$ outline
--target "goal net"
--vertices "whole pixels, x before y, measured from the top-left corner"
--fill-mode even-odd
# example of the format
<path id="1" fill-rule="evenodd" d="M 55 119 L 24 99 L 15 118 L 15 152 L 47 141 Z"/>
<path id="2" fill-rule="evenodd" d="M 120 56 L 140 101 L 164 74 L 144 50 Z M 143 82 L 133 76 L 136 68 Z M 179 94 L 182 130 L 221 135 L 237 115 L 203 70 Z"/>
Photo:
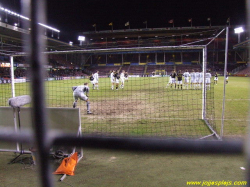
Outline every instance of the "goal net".
<path id="1" fill-rule="evenodd" d="M 192 138 L 201 139 L 211 137 L 220 138 L 217 132 L 217 128 L 214 119 L 214 93 L 213 78 L 207 75 L 212 74 L 208 65 L 208 58 L 214 58 L 213 44 L 217 36 L 213 36 L 204 44 L 204 40 L 195 42 L 197 43 L 202 42 L 202 46 L 194 43 L 176 46 L 164 46 L 148 48 L 138 47 L 124 50 L 118 49 L 95 50 L 95 52 L 86 50 L 57 52 L 49 52 L 48 57 L 49 65 L 45 65 L 46 77 L 45 83 L 46 91 L 46 102 L 48 107 L 73 107 L 73 94 L 72 87 L 82 85 L 88 82 L 89 90 L 89 107 L 92 114 L 87 114 L 87 102 L 78 99 L 77 105 L 80 109 L 81 113 L 82 131 L 85 134 L 92 134 L 118 136 L 149 137 Z M 21 95 L 29 94 L 29 66 L 21 68 L 16 68 L 15 74 L 26 78 L 14 79 L 14 84 L 10 83 L 0 84 L 2 96 L 0 102 L 1 106 L 6 106 L 8 99 L 14 91 L 16 96 Z M 122 72 L 128 72 L 128 79 L 125 79 L 123 88 L 121 85 L 121 77 L 117 83 L 112 84 L 110 74 L 113 70 L 118 71 L 120 77 Z M 195 72 L 200 74 L 199 81 L 190 83 L 192 77 L 189 77 L 189 82 L 185 84 L 185 77 L 181 75 L 187 72 Z M 182 86 L 176 76 L 176 85 L 170 83 L 170 74 L 174 71 L 182 77 Z M 93 85 L 89 79 L 90 75 L 95 72 L 99 71 L 99 76 L 98 85 Z M 174 63 L 170 58 L 176 58 Z M 9 58 L 20 58 L 15 56 Z M 188 60 L 192 57 L 192 61 Z M 109 57 L 110 61 L 106 61 Z M 153 60 L 157 58 L 157 62 Z"/>

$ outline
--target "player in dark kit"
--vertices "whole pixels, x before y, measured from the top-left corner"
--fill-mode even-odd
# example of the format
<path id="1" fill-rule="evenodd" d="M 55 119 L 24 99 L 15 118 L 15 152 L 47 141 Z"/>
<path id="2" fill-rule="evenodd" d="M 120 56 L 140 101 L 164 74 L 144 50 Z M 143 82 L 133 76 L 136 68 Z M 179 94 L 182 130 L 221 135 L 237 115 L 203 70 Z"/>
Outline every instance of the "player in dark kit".
<path id="1" fill-rule="evenodd" d="M 119 84 L 120 74 L 119 76 L 119 71 L 116 71 L 114 74 L 116 86 L 116 90 L 118 90 Z"/>
<path id="2" fill-rule="evenodd" d="M 91 74 L 90 78 L 89 76 L 89 81 L 90 79 L 92 86 L 93 84 L 93 90 L 94 88 L 94 83 L 95 85 L 94 80 L 93 74 Z"/>
<path id="3" fill-rule="evenodd" d="M 218 80 L 218 75 L 216 71 L 214 78 L 214 84 L 218 85 L 217 84 Z"/>
<path id="4" fill-rule="evenodd" d="M 171 87 L 172 89 L 172 85 L 175 84 L 175 89 L 176 87 L 176 77 L 177 75 L 175 71 L 172 71 L 171 75 L 170 73 L 171 81 Z"/>
<path id="5" fill-rule="evenodd" d="M 128 81 L 128 72 L 125 72 L 124 77 L 125 75 L 125 81 Z"/>
<path id="6" fill-rule="evenodd" d="M 178 88 L 179 90 L 179 84 L 182 90 L 182 80 L 183 72 L 182 74 L 180 69 L 177 75 L 177 78 L 178 82 L 177 80 Z"/>

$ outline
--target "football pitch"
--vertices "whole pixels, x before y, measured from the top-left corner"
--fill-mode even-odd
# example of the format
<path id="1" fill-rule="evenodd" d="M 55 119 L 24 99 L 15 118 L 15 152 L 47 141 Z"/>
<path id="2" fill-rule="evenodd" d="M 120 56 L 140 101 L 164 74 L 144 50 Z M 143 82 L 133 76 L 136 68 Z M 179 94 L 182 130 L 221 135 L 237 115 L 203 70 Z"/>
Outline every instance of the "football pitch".
<path id="1" fill-rule="evenodd" d="M 83 133 L 94 134 L 116 135 L 137 136 L 151 136 L 190 137 L 198 138 L 209 134 L 210 133 L 202 119 L 202 93 L 201 89 L 186 89 L 184 86 L 183 89 L 168 86 L 168 77 L 130 77 L 128 81 L 125 85 L 124 89 L 111 90 L 110 78 L 99 78 L 99 90 L 93 90 L 89 79 L 77 79 L 50 81 L 45 81 L 46 95 L 46 103 L 48 107 L 72 107 L 73 101 L 73 97 L 72 86 L 82 85 L 85 81 L 89 83 L 90 90 L 89 97 L 91 107 L 92 115 L 87 115 L 86 110 L 86 103 L 83 101 L 78 101 L 78 106 L 81 111 L 81 115 L 82 129 Z M 230 77 L 229 82 L 226 86 L 223 136 L 241 136 L 245 135 L 248 115 L 249 89 L 249 78 L 243 77 Z M 219 81 L 217 85 L 213 85 L 213 81 L 211 78 L 211 89 L 207 91 L 207 117 L 213 124 L 215 129 L 219 134 L 221 130 L 222 118 L 223 86 L 223 77 L 219 77 Z M 0 94 L 2 95 L 0 101 L 0 106 L 8 106 L 7 101 L 11 96 L 11 91 L 10 84 L 2 84 Z M 15 87 L 16 96 L 21 95 L 30 94 L 29 87 L 29 83 L 17 83 Z"/>
<path id="2" fill-rule="evenodd" d="M 79 102 L 77 107 L 81 107 L 81 113 L 82 131 L 85 133 L 93 133 L 129 135 L 145 136 L 166 136 L 177 135 L 182 138 L 191 134 L 197 135 L 202 132 L 209 132 L 205 127 L 203 131 L 200 127 L 205 125 L 201 122 L 201 90 L 181 90 L 170 88 L 165 88 L 169 80 L 165 77 L 154 78 L 150 77 L 143 78 L 131 78 L 125 84 L 125 89 L 112 90 L 109 78 L 101 78 L 99 82 L 99 90 L 90 90 L 89 97 L 91 104 L 91 109 L 94 115 L 86 115 L 86 104 L 82 101 Z M 136 152 L 114 151 L 106 150 L 84 149 L 84 158 L 77 164 L 76 169 L 75 176 L 68 177 L 62 182 L 57 182 L 61 176 L 54 176 L 56 186 L 64 187 L 65 186 L 130 186 L 187 186 L 187 181 L 244 181 L 246 172 L 240 168 L 245 166 L 244 155 L 217 155 L 209 154 L 205 155 L 189 154 L 157 153 L 158 154 Z M 243 77 L 229 77 L 229 82 L 226 86 L 225 110 L 224 123 L 224 136 L 234 138 L 243 138 L 247 134 L 249 97 L 249 78 Z M 36 166 L 31 166 L 25 162 L 26 157 L 31 155 L 24 155 L 23 163 L 7 164 L 15 155 L 11 153 L 0 152 L 0 176 L 1 186 L 23 186 L 27 187 L 32 186 L 38 186 L 38 174 Z M 71 87 L 82 84 L 90 81 L 87 79 L 79 79 L 75 80 L 69 80 L 51 81 L 45 82 L 46 90 L 47 107 L 72 107 L 73 101 L 72 91 Z M 214 120 L 216 124 L 216 130 L 220 132 L 222 113 L 223 91 L 223 82 L 222 77 L 219 77 L 219 81 L 217 85 L 212 86 L 214 105 Z M 1 105 L 7 106 L 7 99 L 11 96 L 10 85 L 2 84 L 0 89 L 1 97 Z M 29 94 L 29 83 L 16 84 L 16 95 Z M 53 169 L 57 169 L 58 163 L 52 163 Z M 172 130 L 170 134 L 164 125 L 165 124 Z M 184 120 L 181 118 L 185 118 L 188 123 L 182 126 Z M 198 130 L 193 125 L 200 126 Z M 164 117 L 168 120 L 163 121 Z M 198 111 L 190 111 L 193 109 Z"/>

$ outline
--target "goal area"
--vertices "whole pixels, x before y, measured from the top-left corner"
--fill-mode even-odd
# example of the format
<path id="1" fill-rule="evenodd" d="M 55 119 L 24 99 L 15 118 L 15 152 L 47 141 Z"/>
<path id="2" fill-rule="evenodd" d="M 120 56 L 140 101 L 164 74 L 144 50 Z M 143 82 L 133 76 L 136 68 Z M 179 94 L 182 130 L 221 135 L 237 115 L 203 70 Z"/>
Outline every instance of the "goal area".
<path id="1" fill-rule="evenodd" d="M 48 59 L 52 58 L 68 62 L 70 57 L 78 63 L 77 67 L 67 70 L 59 67 L 53 68 L 46 65 L 45 70 L 47 77 L 45 81 L 46 97 L 45 95 L 47 107 L 73 107 L 73 94 L 72 87 L 82 85 L 87 82 L 90 88 L 89 95 L 90 109 L 93 114 L 87 114 L 86 101 L 78 101 L 77 106 L 80 110 L 81 115 L 82 131 L 83 134 L 115 136 L 148 137 L 181 138 L 202 139 L 214 137 L 220 139 L 218 128 L 215 123 L 214 104 L 214 92 L 213 77 L 210 78 L 211 84 L 206 84 L 206 75 L 209 71 L 208 62 L 207 58 L 209 53 L 213 54 L 213 41 L 225 30 L 223 30 L 215 36 L 194 43 L 172 46 L 135 47 L 129 48 L 88 49 L 82 50 L 58 51 L 46 52 Z M 14 78 L 13 59 L 23 56 L 26 54 L 21 53 L 10 56 L 10 63 L 12 64 L 10 76 L 10 83 L 0 84 L 2 95 L 0 102 L 1 106 L 6 106 L 8 98 L 15 94 L 14 96 L 30 94 L 29 75 L 29 67 L 22 71 L 27 71 L 27 76 L 25 80 Z M 188 54 L 192 56 L 197 56 L 197 61 L 193 63 L 185 64 L 185 55 L 183 56 L 182 63 L 165 63 L 158 62 L 154 64 L 137 62 L 137 64 L 129 63 L 124 59 L 136 54 L 139 61 L 144 55 L 162 56 L 165 61 L 165 56 L 173 53 L 184 54 Z M 169 76 L 172 71 L 181 71 L 183 74 L 186 70 L 190 73 L 193 71 L 202 73 L 201 82 L 194 87 L 190 82 L 185 85 L 183 76 L 182 83 L 182 87 L 169 84 Z M 117 55 L 122 61 L 116 64 L 97 64 L 94 66 L 87 65 L 98 55 Z M 124 83 L 124 88 L 121 88 L 121 83 L 120 81 L 117 90 L 115 84 L 112 89 L 110 74 L 112 70 L 128 72 L 128 79 Z M 98 88 L 93 89 L 93 85 L 89 79 L 90 74 L 99 71 L 99 79 Z"/>

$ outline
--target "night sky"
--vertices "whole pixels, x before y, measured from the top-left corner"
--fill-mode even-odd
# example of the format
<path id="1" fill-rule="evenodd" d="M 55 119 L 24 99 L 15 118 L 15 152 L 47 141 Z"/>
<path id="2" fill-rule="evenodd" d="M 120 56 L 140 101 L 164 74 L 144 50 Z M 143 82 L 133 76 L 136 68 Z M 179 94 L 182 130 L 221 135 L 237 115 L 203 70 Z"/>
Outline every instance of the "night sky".
<path id="1" fill-rule="evenodd" d="M 72 38 L 72 40 L 76 39 L 79 32 L 84 31 L 95 31 L 93 24 L 96 24 L 96 28 L 98 31 L 103 30 L 110 30 L 109 22 L 113 22 L 113 30 L 129 28 L 124 25 L 129 20 L 131 29 L 145 28 L 145 24 L 142 23 L 147 20 L 147 24 L 148 28 L 172 27 L 168 20 L 174 19 L 174 27 L 181 27 L 190 26 L 188 19 L 192 18 L 192 22 L 193 26 L 203 26 L 210 25 L 206 18 L 211 18 L 212 25 L 226 25 L 226 21 L 230 16 L 230 25 L 239 25 L 246 24 L 246 19 L 245 0 L 69 0 L 65 1 L 51 0 L 47 0 L 47 24 L 60 30 L 61 30 L 61 38 L 64 39 Z M 4 6 L 15 11 L 20 10 L 19 0 L 0 0 L 0 3 Z"/>

